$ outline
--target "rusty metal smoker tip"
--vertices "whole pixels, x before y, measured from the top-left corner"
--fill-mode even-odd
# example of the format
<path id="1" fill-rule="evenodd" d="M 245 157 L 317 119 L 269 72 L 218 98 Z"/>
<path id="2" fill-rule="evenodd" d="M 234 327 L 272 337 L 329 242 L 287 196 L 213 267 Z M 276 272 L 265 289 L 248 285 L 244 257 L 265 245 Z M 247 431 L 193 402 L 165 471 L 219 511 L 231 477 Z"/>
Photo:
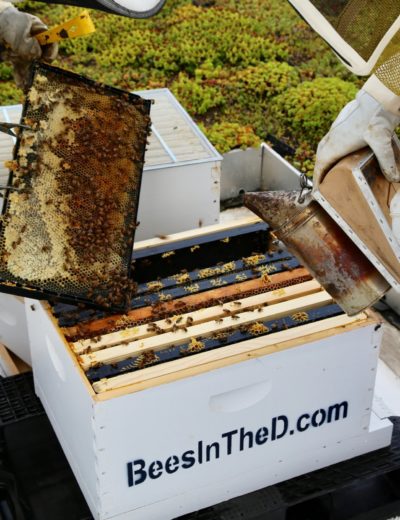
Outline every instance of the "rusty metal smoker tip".
<path id="1" fill-rule="evenodd" d="M 301 204 L 299 201 L 299 191 L 268 191 L 266 192 L 249 192 L 244 195 L 244 205 L 272 227 L 274 230 L 278 229 L 306 207 L 312 200 L 308 193 Z"/>

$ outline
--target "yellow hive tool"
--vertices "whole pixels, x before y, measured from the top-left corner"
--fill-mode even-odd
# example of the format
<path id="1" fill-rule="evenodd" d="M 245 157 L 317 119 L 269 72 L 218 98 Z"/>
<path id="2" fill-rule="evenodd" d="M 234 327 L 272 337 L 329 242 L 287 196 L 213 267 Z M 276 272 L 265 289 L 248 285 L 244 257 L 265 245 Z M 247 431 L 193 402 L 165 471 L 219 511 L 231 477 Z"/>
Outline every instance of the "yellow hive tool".
<path id="1" fill-rule="evenodd" d="M 95 27 L 88 11 L 84 10 L 77 16 L 53 28 L 38 34 L 34 36 L 42 46 L 48 44 L 60 41 L 69 38 L 73 38 L 89 34 L 95 31 Z"/>

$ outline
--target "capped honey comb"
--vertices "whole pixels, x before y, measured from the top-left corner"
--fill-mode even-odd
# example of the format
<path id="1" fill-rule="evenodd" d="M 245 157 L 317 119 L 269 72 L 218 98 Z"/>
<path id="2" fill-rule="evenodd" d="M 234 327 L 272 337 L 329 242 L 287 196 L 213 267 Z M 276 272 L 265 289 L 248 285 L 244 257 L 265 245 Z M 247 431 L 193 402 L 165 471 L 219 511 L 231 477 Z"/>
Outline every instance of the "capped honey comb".
<path id="1" fill-rule="evenodd" d="M 121 308 L 125 306 L 134 287 L 129 274 L 146 140 L 150 127 L 150 102 L 132 94 L 98 84 L 80 76 L 47 65 L 37 64 L 34 69 L 31 86 L 27 95 L 21 123 L 30 127 L 21 131 L 18 136 L 9 183 L 18 190 L 11 190 L 7 193 L 0 225 L 0 279 L 10 293 L 10 284 L 17 284 L 23 288 L 32 289 L 48 297 L 94 303 L 100 306 Z"/>

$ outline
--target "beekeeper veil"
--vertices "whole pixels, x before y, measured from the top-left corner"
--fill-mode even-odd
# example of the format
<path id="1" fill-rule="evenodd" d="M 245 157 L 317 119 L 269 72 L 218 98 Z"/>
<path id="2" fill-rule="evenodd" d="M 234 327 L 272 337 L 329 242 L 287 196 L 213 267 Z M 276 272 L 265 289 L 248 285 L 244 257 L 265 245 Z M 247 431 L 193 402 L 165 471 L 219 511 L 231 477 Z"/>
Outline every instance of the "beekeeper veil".
<path id="1" fill-rule="evenodd" d="M 346 66 L 357 75 L 369 75 L 376 67 L 379 59 L 390 46 L 400 27 L 400 0 L 289 0 L 292 5 L 309 24 L 333 49 Z"/>

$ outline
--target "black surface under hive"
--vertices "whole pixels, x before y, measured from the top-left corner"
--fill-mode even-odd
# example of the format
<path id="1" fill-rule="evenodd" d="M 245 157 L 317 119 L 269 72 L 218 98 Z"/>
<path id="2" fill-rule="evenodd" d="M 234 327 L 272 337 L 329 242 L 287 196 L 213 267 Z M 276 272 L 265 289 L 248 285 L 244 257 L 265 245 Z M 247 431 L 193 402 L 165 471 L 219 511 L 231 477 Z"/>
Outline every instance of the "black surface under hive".
<path id="1" fill-rule="evenodd" d="M 384 520 L 400 513 L 400 418 L 393 416 L 394 431 L 391 446 L 248 494 L 185 516 L 180 520 Z M 0 420 L 2 424 L 2 461 L 4 470 L 15 476 L 19 492 L 11 498 L 6 481 L 0 472 L 0 518 L 6 520 L 92 520 L 90 513 L 49 422 L 34 392 L 30 373 L 0 380 L 0 394 L 7 397 L 0 407 Z M 6 509 L 5 502 L 13 510 L 12 500 L 19 500 L 25 516 L 6 516 L 1 512 Z M 26 404 L 19 407 L 17 415 L 12 408 L 15 402 Z"/>

